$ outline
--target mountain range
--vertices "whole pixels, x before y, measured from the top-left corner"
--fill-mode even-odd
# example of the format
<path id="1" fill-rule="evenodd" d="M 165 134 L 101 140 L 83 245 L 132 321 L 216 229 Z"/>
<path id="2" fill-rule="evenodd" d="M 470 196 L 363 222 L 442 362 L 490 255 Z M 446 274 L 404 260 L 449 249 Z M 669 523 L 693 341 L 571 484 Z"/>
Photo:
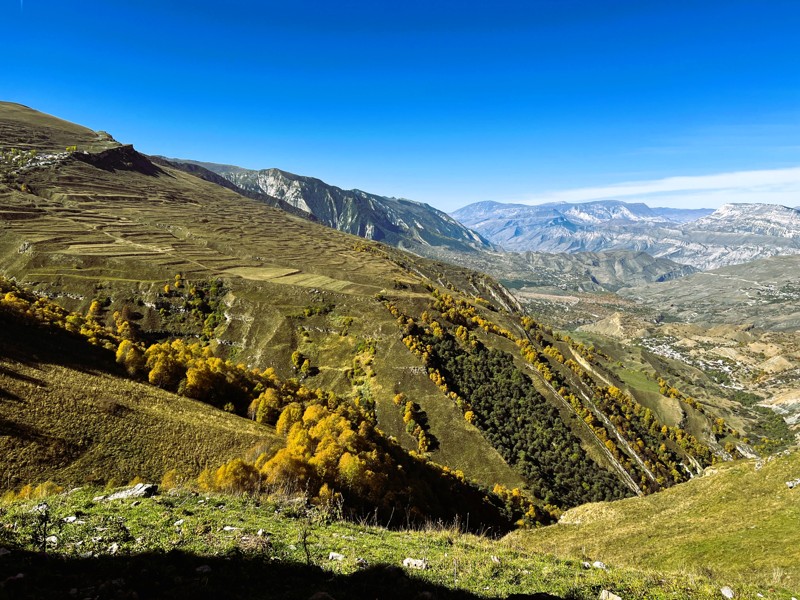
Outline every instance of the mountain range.
<path id="1" fill-rule="evenodd" d="M 93 570 L 101 590 L 119 589 L 153 571 L 175 586 L 206 585 L 226 571 L 263 590 L 263 568 L 304 563 L 308 575 L 322 565 L 368 575 L 369 561 L 416 564 L 461 585 L 466 571 L 484 571 L 478 591 L 503 580 L 503 597 L 515 594 L 534 568 L 561 597 L 614 599 L 605 582 L 624 595 L 717 598 L 719 587 L 702 581 L 700 593 L 648 573 L 634 580 L 600 563 L 586 563 L 581 536 L 617 525 L 637 547 L 607 553 L 609 560 L 639 564 L 641 549 L 671 553 L 670 568 L 705 559 L 700 537 L 727 549 L 714 560 L 734 562 L 729 572 L 748 568 L 754 548 L 768 548 L 774 557 L 745 574 L 762 586 L 794 585 L 796 556 L 796 492 L 783 482 L 795 476 L 796 453 L 730 470 L 720 464 L 781 451 L 796 441 L 785 421 L 762 405 L 770 389 L 795 393 L 800 352 L 796 342 L 798 283 L 793 275 L 800 256 L 778 257 L 711 272 L 631 249 L 571 253 L 505 253 L 444 214 L 423 204 L 348 190 L 274 169 L 233 175 L 234 168 L 151 157 L 100 133 L 15 104 L 0 103 L 0 447 L 1 508 L 0 557 L 42 598 L 48 565 Z M 643 231 L 680 231 L 689 225 L 723 247 L 739 237 L 791 241 L 794 222 L 791 212 L 738 206 L 707 214 L 655 211 L 642 205 L 594 205 L 585 209 L 561 206 L 555 220 L 580 232 L 632 223 Z M 560 302 L 558 310 L 599 322 L 608 302 L 625 310 L 603 325 L 625 335 L 604 336 L 600 328 L 557 329 L 537 312 L 527 310 L 488 270 L 519 289 L 552 282 L 593 293 L 539 293 L 539 302 Z M 729 300 L 753 314 L 770 304 L 770 331 L 758 333 L 748 324 L 715 328 L 676 322 L 697 307 L 709 312 Z M 479 538 L 469 538 L 482 557 L 471 563 L 460 549 L 461 530 L 501 534 L 519 526 L 540 529 L 563 516 L 561 525 L 515 539 L 521 562 Z M 174 495 L 130 501 L 101 491 L 131 480 L 160 483 Z M 458 523 L 440 534 L 409 550 L 407 529 L 430 522 Z M 689 546 L 673 537 L 652 548 L 651 525 L 671 531 L 679 525 L 699 532 Z M 388 537 L 366 534 L 368 520 L 404 530 L 396 550 L 383 547 Z M 568 552 L 570 559 L 544 571 L 529 560 L 542 549 Z M 776 406 L 794 419 L 795 396 L 787 394 Z M 365 554 L 355 538 L 381 543 L 381 553 Z M 735 502 L 734 545 L 723 525 Z M 283 578 L 289 598 L 303 574 Z M 773 502 L 759 512 L 749 508 L 766 494 Z M 348 530 L 337 524 L 343 517 L 359 521 Z M 639 287 L 621 295 L 611 293 L 633 282 Z M 757 588 L 736 584 L 742 598 Z M 681 506 L 679 514 L 666 515 L 663 506 Z M 21 585 L 17 576 L 6 579 L 0 586 Z M 733 493 L 746 480 L 748 496 Z M 730 299 L 720 292 L 738 283 Z M 85 485 L 76 495 L 61 490 Z"/>
<path id="2" fill-rule="evenodd" d="M 707 209 L 689 210 L 650 208 L 643 204 L 629 204 L 613 200 L 575 204 L 560 203 L 534 206 L 485 202 L 470 205 L 454 212 L 453 216 L 507 251 L 570 252 L 600 252 L 608 250 L 639 251 L 704 270 L 741 263 L 776 255 L 800 253 L 800 211 L 789 207 L 761 204 L 728 204 L 714 211 Z"/>
<path id="3" fill-rule="evenodd" d="M 437 257 L 440 251 L 471 252 L 490 249 L 491 245 L 482 237 L 444 213 L 426 204 L 409 200 L 386 197 L 358 190 L 344 190 L 315 178 L 296 175 L 279 169 L 250 170 L 234 166 L 179 159 L 167 159 L 177 165 L 194 165 L 214 173 L 230 182 L 248 194 L 259 194 L 275 199 L 294 208 L 295 212 L 303 213 L 332 228 L 368 239 L 406 249 L 425 256 Z"/>
<path id="4" fill-rule="evenodd" d="M 414 449 L 486 485 L 524 486 L 548 505 L 569 507 L 584 501 L 646 493 L 688 478 L 717 455 L 721 460 L 731 455 L 710 432 L 709 419 L 689 404 L 679 410 L 691 415 L 690 445 L 677 443 L 680 421 L 670 418 L 664 430 L 652 427 L 639 403 L 662 402 L 607 389 L 615 380 L 602 357 L 521 313 L 513 297 L 489 275 L 411 254 L 303 219 L 216 181 L 206 173 L 153 161 L 130 146 L 108 141 L 95 150 L 96 134 L 80 128 L 77 148 L 61 151 L 63 124 L 34 111 L 0 105 L 0 115 L 22 132 L 32 122 L 39 133 L 29 149 L 4 149 L 0 187 L 0 274 L 36 290 L 28 293 L 9 283 L 3 299 L 14 320 L 19 307 L 40 306 L 35 299 L 56 300 L 73 313 L 68 318 L 49 305 L 40 313 L 26 307 L 22 314 L 63 322 L 68 331 L 95 339 L 134 374 L 169 391 L 200 398 L 243 417 L 256 417 L 247 392 L 203 390 L 197 369 L 246 369 L 249 378 L 268 369 L 281 379 L 300 378 L 307 387 L 347 399 L 406 450 Z M 272 171 L 264 175 L 266 192 L 303 210 L 319 200 L 319 218 L 342 216 L 339 201 L 352 196 L 382 210 L 392 203 L 363 193 L 342 191 L 315 180 Z M 191 357 L 185 347 L 205 339 L 219 363 Z M 15 404 L 18 431 L 42 428 Z M 271 437 L 282 405 L 265 412 L 265 437 Z M 63 460 L 69 473 L 81 472 L 72 462 L 93 450 L 91 445 Z M 0 374 L 0 383 L 20 398 L 29 392 Z M 438 218 L 459 232 L 479 245 L 479 240 L 449 218 Z M 395 205 L 439 215 L 424 205 L 395 201 Z M 284 386 L 287 406 L 298 392 L 290 382 Z M 12 443 L 29 449 L 31 437 L 20 435 Z M 173 350 L 180 353 L 158 362 L 152 356 Z M 71 448 L 77 443 L 68 430 L 62 443 Z M 225 387 L 245 376 L 227 373 Z M 5 469 L 18 473 L 22 465 L 10 460 Z M 112 337 L 126 331 L 130 339 Z M 141 344 L 132 350 L 122 342 Z"/>

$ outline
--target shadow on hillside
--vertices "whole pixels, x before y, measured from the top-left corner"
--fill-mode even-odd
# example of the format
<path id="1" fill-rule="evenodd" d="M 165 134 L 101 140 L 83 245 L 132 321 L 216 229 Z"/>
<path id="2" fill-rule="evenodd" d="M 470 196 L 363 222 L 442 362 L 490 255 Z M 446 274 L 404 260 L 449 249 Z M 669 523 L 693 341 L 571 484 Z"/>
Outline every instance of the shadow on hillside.
<path id="1" fill-rule="evenodd" d="M 272 561 L 267 556 L 237 555 L 233 554 L 225 557 L 203 557 L 178 551 L 161 554 L 145 554 L 121 557 L 73 558 L 15 550 L 10 554 L 0 558 L 0 573 L 8 573 L 8 578 L 0 582 L 0 598 L 156 598 L 246 598 L 338 600 L 349 599 L 414 600 L 471 600 L 485 597 L 432 584 L 407 573 L 400 567 L 380 565 L 370 567 L 349 575 L 337 575 L 313 566 Z M 543 593 L 509 596 L 518 600 L 561 600 L 555 596 Z"/>
<path id="2" fill-rule="evenodd" d="M 6 358 L 33 368 L 46 363 L 59 365 L 87 373 L 105 372 L 115 374 L 123 374 L 122 369 L 116 364 L 113 353 L 108 350 L 87 344 L 86 339 L 59 329 L 50 329 L 21 322 L 0 313 L 0 329 L 4 333 L 0 338 L 0 358 Z M 27 382 L 39 386 L 45 386 L 46 382 L 28 374 L 19 373 L 10 365 L 0 366 L 0 375 Z"/>
<path id="3" fill-rule="evenodd" d="M 139 153 L 130 144 L 117 147 L 95 153 L 73 154 L 75 160 L 86 163 L 100 169 L 113 173 L 119 171 L 130 171 L 153 177 L 162 176 L 173 177 L 151 161 L 145 156 Z"/>

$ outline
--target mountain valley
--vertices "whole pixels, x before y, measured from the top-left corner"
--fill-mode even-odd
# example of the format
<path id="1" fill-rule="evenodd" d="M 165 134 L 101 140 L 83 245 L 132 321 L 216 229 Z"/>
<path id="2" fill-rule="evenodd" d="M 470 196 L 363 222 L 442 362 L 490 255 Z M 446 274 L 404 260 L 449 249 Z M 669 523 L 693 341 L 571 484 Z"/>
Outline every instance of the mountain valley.
<path id="1" fill-rule="evenodd" d="M 636 568 L 630 553 L 578 548 L 584 531 L 611 530 L 614 518 L 628 524 L 675 504 L 676 520 L 688 520 L 716 493 L 735 504 L 740 556 L 794 518 L 795 492 L 779 480 L 795 474 L 799 409 L 800 212 L 785 207 L 745 205 L 710 211 L 683 211 L 617 203 L 507 208 L 485 202 L 454 213 L 464 224 L 425 204 L 342 189 L 275 169 L 253 171 L 208 163 L 147 156 L 113 138 L 15 104 L 0 103 L 0 445 L 6 457 L 0 475 L 11 514 L 61 486 L 116 486 L 135 481 L 160 482 L 187 506 L 199 497 L 232 496 L 251 530 L 259 518 L 248 503 L 287 501 L 304 515 L 349 517 L 349 524 L 312 523 L 273 540 L 279 561 L 318 568 L 324 543 L 309 551 L 308 535 L 383 536 L 400 545 L 396 532 L 364 528 L 368 518 L 391 529 L 458 522 L 456 528 L 498 536 L 518 527 L 534 528 L 459 554 L 465 563 L 503 554 L 469 586 L 485 586 L 497 576 L 508 594 L 538 552 L 561 555 L 545 567 L 554 573 L 552 591 L 568 598 L 596 598 L 601 587 L 647 594 L 648 582 L 657 581 L 654 598 L 717 598 L 719 577 L 770 598 L 789 598 L 800 576 L 791 564 L 797 533 L 791 530 L 746 579 L 725 568 L 723 551 L 708 562 L 680 548 L 660 568 L 657 556 L 648 557 L 647 567 L 670 574 L 582 569 L 582 555 Z M 775 519 L 751 535 L 745 509 L 759 494 L 733 497 L 738 484 L 769 486 Z M 427 545 L 432 570 L 420 580 L 443 586 L 452 558 Z M 4 532 L 24 569 L 36 564 L 32 545 Z M 224 552 L 249 553 L 255 547 L 251 533 L 232 533 Z M 348 576 L 361 567 L 348 561 L 323 567 Z M 99 520 L 103 504 L 85 498 L 81 510 Z M 714 503 L 703 523 L 725 524 L 722 508 Z M 278 507 L 271 528 L 295 527 L 281 515 L 294 509 Z M 147 552 L 167 552 L 164 540 L 147 538 Z M 768 556 L 781 571 L 768 590 Z M 773 454 L 784 453 L 756 476 L 751 471 Z M 69 495 L 47 501 L 71 513 Z M 547 576 L 525 584 L 531 593 L 543 590 Z M 192 550 L 201 557 L 224 551 L 216 546 Z M 121 547 L 132 557 L 141 550 L 126 538 Z M 485 588 L 469 587 L 456 592 L 486 597 Z M 681 569 L 696 583 L 681 589 Z M 459 535 L 445 544 L 474 544 Z"/>

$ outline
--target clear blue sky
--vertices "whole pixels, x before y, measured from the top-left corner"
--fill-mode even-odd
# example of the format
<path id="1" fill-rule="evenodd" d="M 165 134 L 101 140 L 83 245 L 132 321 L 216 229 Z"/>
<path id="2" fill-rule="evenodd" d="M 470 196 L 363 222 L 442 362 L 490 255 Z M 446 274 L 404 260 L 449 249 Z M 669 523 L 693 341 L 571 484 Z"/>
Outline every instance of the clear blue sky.
<path id="1" fill-rule="evenodd" d="M 260 168 L 275 167 L 320 178 L 336 185 L 425 201 L 448 211 L 478 200 L 535 201 L 557 198 L 560 191 L 689 176 L 778 169 L 800 167 L 800 3 L 796 0 L 550 0 L 471 2 L 467 0 L 225 2 L 0 0 L 3 47 L 0 96 L 96 129 L 102 129 L 146 152 Z M 687 201 L 667 194 L 650 204 L 721 203 L 725 194 Z"/>

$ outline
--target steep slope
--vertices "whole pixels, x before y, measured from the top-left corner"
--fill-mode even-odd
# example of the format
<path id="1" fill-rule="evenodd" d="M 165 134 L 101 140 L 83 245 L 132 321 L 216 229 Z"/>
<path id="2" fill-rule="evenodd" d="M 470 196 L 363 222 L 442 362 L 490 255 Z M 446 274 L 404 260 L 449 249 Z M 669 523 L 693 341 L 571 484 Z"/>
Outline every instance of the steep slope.
<path id="1" fill-rule="evenodd" d="M 282 200 L 257 191 L 249 191 L 237 186 L 227 179 L 195 163 L 176 161 L 171 161 L 165 157 L 155 156 L 149 158 L 156 164 L 173 167 L 196 176 L 202 179 L 216 184 L 231 190 L 246 197 L 259 201 L 294 215 L 302 217 L 313 221 L 318 221 L 314 216 Z"/>
<path id="2" fill-rule="evenodd" d="M 314 178 L 295 175 L 276 169 L 268 169 L 257 171 L 226 165 L 176 160 L 197 164 L 222 176 L 246 191 L 263 193 L 281 200 L 315 217 L 321 222 L 336 229 L 369 239 L 382 242 L 428 256 L 436 256 L 439 249 L 466 252 L 490 248 L 488 242 L 445 214 L 426 204 L 403 199 L 389 198 L 357 190 L 343 190 Z"/>
<path id="3" fill-rule="evenodd" d="M 507 250 L 554 252 L 597 252 L 612 249 L 639 251 L 705 270 L 771 256 L 800 253 L 800 214 L 797 210 L 777 205 L 726 205 L 711 214 L 708 210 L 678 211 L 667 209 L 650 209 L 642 204 L 626 204 L 615 200 L 580 204 L 550 204 L 536 206 L 481 203 L 463 208 L 452 215 Z"/>
<path id="4" fill-rule="evenodd" d="M 398 443 L 485 485 L 526 488 L 557 509 L 588 501 L 653 491 L 685 479 L 701 465 L 726 458 L 726 453 L 711 450 L 711 416 L 696 413 L 698 437 L 687 436 L 676 426 L 662 429 L 652 415 L 621 391 L 598 354 L 520 315 L 512 297 L 489 276 L 425 259 L 301 219 L 168 165 L 157 165 L 127 145 L 98 151 L 62 153 L 43 166 L 34 160 L 4 168 L 0 192 L 0 272 L 32 286 L 36 292 L 107 325 L 134 331 L 142 346 L 177 339 L 175 345 L 160 345 L 149 365 L 134 364 L 132 370 L 169 390 L 187 393 L 198 386 L 189 377 L 207 372 L 206 350 L 230 361 L 233 376 L 248 379 L 253 392 L 268 367 L 283 381 L 297 380 L 317 401 L 331 393 L 357 407 L 361 418 L 375 423 Z M 208 394 L 214 404 L 244 416 L 261 410 L 248 404 L 252 398 Z M 288 408 L 263 397 L 263 417 L 270 426 Z M 324 460 L 294 443 L 300 464 L 313 458 L 320 470 Z M 168 367 L 187 356 L 182 368 Z M 114 313 L 126 314 L 124 327 Z"/>
<path id="5" fill-rule="evenodd" d="M 589 504 L 566 512 L 557 525 L 534 531 L 513 533 L 509 541 L 514 547 L 555 553 L 562 556 L 587 556 L 615 565 L 632 565 L 693 573 L 711 573 L 730 582 L 777 584 L 796 590 L 800 588 L 800 531 L 795 525 L 800 517 L 800 486 L 790 488 L 786 483 L 800 478 L 800 453 L 796 450 L 764 460 L 740 462 L 709 471 L 707 475 L 673 489 L 645 498 L 635 498 L 613 503 Z"/>
<path id="6" fill-rule="evenodd" d="M 66 147 L 76 145 L 82 150 L 99 150 L 119 145 L 106 132 L 96 132 L 84 127 L 32 109 L 19 104 L 0 101 L 0 149 L 9 149 L 13 148 L 26 151 L 34 150 L 40 152 L 64 152 Z"/>
<path id="7" fill-rule="evenodd" d="M 124 483 L 136 477 L 158 482 L 166 472 L 174 469 L 183 476 L 197 475 L 203 468 L 212 467 L 256 449 L 268 451 L 279 446 L 277 436 L 270 430 L 197 401 L 181 397 L 145 383 L 131 381 L 113 361 L 113 354 L 88 345 L 63 332 L 53 332 L 30 326 L 0 311 L 0 398 L 3 406 L 0 412 L 0 477 L 5 488 L 52 480 L 68 485 L 114 481 Z"/>

